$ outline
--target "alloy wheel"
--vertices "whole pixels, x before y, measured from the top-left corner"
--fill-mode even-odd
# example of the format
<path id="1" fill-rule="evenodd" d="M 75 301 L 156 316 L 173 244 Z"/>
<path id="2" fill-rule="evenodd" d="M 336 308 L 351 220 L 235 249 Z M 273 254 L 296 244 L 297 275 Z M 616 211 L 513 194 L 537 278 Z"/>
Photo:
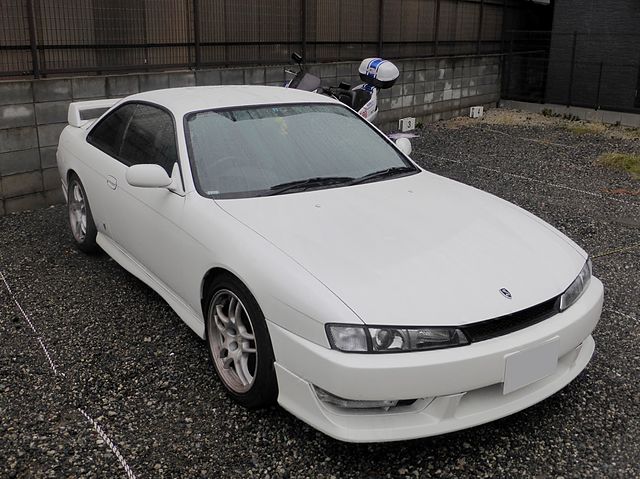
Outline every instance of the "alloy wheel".
<path id="1" fill-rule="evenodd" d="M 209 343 L 214 361 L 219 375 L 228 388 L 237 393 L 244 393 L 251 389 L 256 377 L 258 358 L 254 330 L 248 313 L 241 300 L 231 290 L 223 289 L 214 294 L 208 316 L 208 325 Z"/>
<path id="2" fill-rule="evenodd" d="M 86 202 L 83 190 L 77 181 L 72 182 L 69 198 L 69 214 L 71 230 L 75 239 L 79 244 L 85 241 L 87 230 L 87 219 Z"/>

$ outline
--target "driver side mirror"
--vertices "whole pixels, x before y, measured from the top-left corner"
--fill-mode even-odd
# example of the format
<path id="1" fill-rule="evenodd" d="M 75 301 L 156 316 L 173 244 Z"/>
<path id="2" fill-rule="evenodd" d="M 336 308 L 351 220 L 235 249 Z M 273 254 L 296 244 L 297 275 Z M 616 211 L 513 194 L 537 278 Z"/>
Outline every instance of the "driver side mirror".
<path id="1" fill-rule="evenodd" d="M 407 138 L 400 138 L 395 141 L 395 143 L 396 147 L 403 153 L 407 156 L 411 156 L 410 155 L 412 151 L 412 146 L 410 140 Z"/>
<path id="2" fill-rule="evenodd" d="M 149 188 L 163 188 L 168 187 L 172 184 L 172 180 L 166 172 L 164 168 L 156 164 L 137 164 L 127 168 L 125 177 L 129 185 L 136 187 Z"/>
<path id="3" fill-rule="evenodd" d="M 296 63 L 299 65 L 302 63 L 303 59 L 303 58 L 299 53 L 295 52 L 293 52 L 291 56 L 291 59 Z"/>

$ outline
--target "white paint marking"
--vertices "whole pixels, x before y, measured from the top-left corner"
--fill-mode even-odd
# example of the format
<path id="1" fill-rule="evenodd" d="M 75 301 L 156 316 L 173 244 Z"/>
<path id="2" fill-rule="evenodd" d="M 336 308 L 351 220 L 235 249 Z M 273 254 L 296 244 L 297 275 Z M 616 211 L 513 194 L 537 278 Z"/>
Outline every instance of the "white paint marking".
<path id="1" fill-rule="evenodd" d="M 125 471 L 128 478 L 131 479 L 135 479 L 136 477 L 134 473 L 120 452 L 117 447 L 113 442 L 107 435 L 98 423 L 83 410 L 82 408 L 78 407 L 78 411 L 82 414 L 93 427 L 103 440 L 110 448 L 118 460 Z"/>
<path id="2" fill-rule="evenodd" d="M 560 143 L 552 142 L 544 140 L 537 139 L 525 137 L 512 135 L 512 134 L 486 127 L 482 128 L 476 128 L 475 129 L 483 131 L 488 131 L 505 136 L 513 138 L 517 138 L 526 141 L 528 141 L 545 145 L 557 146 L 560 147 L 574 149 L 578 148 L 577 146 Z"/>
<path id="3" fill-rule="evenodd" d="M 639 319 L 635 317 L 617 310 L 609 308 L 604 308 L 605 311 L 611 312 L 619 315 L 632 321 L 637 322 L 638 320 Z"/>
<path id="4" fill-rule="evenodd" d="M 124 469 L 129 479 L 136 479 L 135 475 L 118 449 L 111 439 L 106 434 L 97 422 L 86 413 L 82 408 L 78 408 L 78 411 L 87 419 L 103 440 L 110 448 Z M 10 296 L 35 334 L 38 335 L 37 339 L 53 371 L 54 375 L 58 375 L 57 369 L 42 339 L 38 334 L 36 329 L 23 309 L 15 297 L 4 275 L 0 270 L 0 276 Z M 60 374 L 64 377 L 64 372 Z"/>
<path id="5" fill-rule="evenodd" d="M 8 283 L 5 278 L 5 275 L 0 271 L 0 277 L 4 283 L 12 299 L 18 308 L 29 325 L 34 333 L 38 334 L 36 329 L 23 309 L 15 297 Z"/>
<path id="6" fill-rule="evenodd" d="M 57 370 L 50 356 L 48 351 L 40 337 L 37 338 L 49 362 L 50 366 L 54 373 L 54 375 L 58 375 Z"/>
<path id="7" fill-rule="evenodd" d="M 452 159 L 426 153 L 422 153 L 426 156 L 461 165 L 469 166 L 487 171 L 522 180 L 537 183 L 556 188 L 587 195 L 601 199 L 619 202 L 631 206 L 640 207 L 640 203 L 635 203 L 589 191 L 579 189 L 564 185 L 552 183 L 542 180 L 517 174 L 505 172 L 496 168 L 492 168 Z"/>

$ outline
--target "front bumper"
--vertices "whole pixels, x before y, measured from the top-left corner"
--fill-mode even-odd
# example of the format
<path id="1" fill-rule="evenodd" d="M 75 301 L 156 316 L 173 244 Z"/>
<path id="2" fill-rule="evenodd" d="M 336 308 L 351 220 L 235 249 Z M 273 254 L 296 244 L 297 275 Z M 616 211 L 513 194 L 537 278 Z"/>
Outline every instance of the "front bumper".
<path id="1" fill-rule="evenodd" d="M 324 348 L 291 333 L 269 321 L 268 325 L 275 353 L 279 393 L 278 401 L 282 407 L 317 429 L 337 439 L 352 442 L 372 442 L 402 440 L 435 435 L 475 426 L 509 415 L 541 401 L 564 387 L 586 367 L 593 353 L 595 344 L 591 334 L 600 317 L 603 299 L 603 285 L 597 278 L 593 278 L 580 299 L 566 311 L 532 326 L 507 335 L 462 347 L 442 350 L 381 355 L 349 354 Z M 502 394 L 505 374 L 505 357 L 513 353 L 533 348 L 548 341 L 557 341 L 558 365 L 552 374 L 508 394 Z M 411 406 L 375 411 L 336 410 L 320 402 L 313 389 L 313 384 L 342 398 L 367 400 L 388 399 L 421 399 Z"/>

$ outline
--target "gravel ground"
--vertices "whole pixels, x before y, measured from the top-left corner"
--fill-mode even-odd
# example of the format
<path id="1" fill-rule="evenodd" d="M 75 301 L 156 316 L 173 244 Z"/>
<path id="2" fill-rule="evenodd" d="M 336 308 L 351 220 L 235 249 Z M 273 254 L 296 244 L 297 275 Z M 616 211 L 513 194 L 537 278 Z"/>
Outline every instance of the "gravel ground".
<path id="1" fill-rule="evenodd" d="M 364 445 L 343 444 L 324 436 L 277 407 L 251 413 L 231 403 L 213 374 L 205 346 L 157 295 L 103 254 L 88 258 L 72 247 L 63 206 L 0 218 L 0 269 L 33 329 L 0 280 L 0 477 L 127 477 L 187 477 L 336 478 L 349 477 L 640 477 L 640 195 L 640 183 L 624 174 L 593 165 L 598 154 L 611 151 L 640 152 L 640 140 L 601 134 L 577 135 L 555 124 L 524 117 L 516 121 L 496 122 L 495 111 L 485 121 L 453 121 L 426 126 L 414 144 L 414 158 L 427 169 L 506 198 L 545 219 L 581 244 L 593 256 L 595 273 L 606 286 L 605 312 L 595 334 L 598 350 L 588 368 L 566 388 L 540 404 L 505 419 L 449 435 L 399 443 Z"/>

